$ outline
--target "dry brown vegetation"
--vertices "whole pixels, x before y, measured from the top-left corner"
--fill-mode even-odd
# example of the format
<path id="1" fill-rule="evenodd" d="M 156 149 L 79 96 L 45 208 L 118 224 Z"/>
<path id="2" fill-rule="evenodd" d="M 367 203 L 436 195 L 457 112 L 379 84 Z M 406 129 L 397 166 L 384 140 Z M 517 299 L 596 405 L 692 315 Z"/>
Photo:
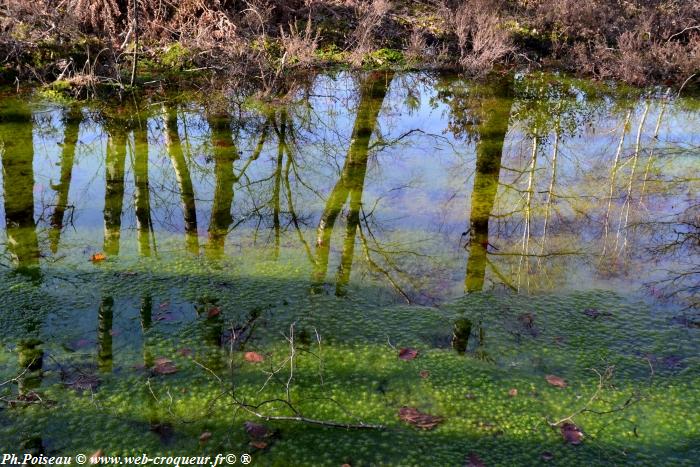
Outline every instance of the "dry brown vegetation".
<path id="1" fill-rule="evenodd" d="M 75 80 L 106 80 L 124 86 L 131 73 L 188 70 L 215 69 L 232 76 L 255 76 L 271 87 L 290 69 L 340 63 L 355 66 L 403 66 L 459 69 L 476 76 L 484 76 L 495 68 L 528 67 L 557 67 L 602 79 L 618 78 L 637 85 L 659 82 L 683 84 L 700 71 L 700 2 L 677 0 L 193 0 L 4 0 L 0 2 L 0 74 L 4 79 Z M 392 51 L 391 59 L 372 59 L 373 54 Z"/>

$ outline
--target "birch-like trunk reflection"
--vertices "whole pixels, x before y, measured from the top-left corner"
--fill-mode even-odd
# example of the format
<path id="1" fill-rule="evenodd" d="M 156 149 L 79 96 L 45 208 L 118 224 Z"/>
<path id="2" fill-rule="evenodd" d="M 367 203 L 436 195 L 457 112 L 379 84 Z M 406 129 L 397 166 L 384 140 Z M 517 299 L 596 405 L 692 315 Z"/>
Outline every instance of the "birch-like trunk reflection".
<path id="1" fill-rule="evenodd" d="M 125 125 L 117 121 L 106 124 L 107 138 L 105 172 L 105 195 L 103 216 L 104 220 L 104 238 L 103 247 L 106 254 L 110 256 L 118 256 L 120 251 L 121 223 L 125 186 L 125 168 L 127 141 L 127 136 Z"/>
<path id="2" fill-rule="evenodd" d="M 33 278 L 38 279 L 39 250 L 34 213 L 33 121 L 31 112 L 27 105 L 21 102 L 13 102 L 11 107 L 0 110 L 0 142 L 2 146 L 2 162 L 4 194 L 5 222 L 8 252 L 18 272 Z"/>
<path id="3" fill-rule="evenodd" d="M 65 113 L 63 121 L 64 129 L 64 136 L 62 144 L 62 149 L 60 165 L 60 174 L 59 183 L 51 186 L 56 192 L 56 196 L 54 210 L 50 220 L 51 230 L 49 231 L 50 249 L 55 254 L 58 250 L 61 233 L 64 226 L 64 219 L 67 207 L 76 148 L 78 142 L 79 130 L 82 119 L 82 112 L 79 107 L 75 106 L 68 109 Z"/>
<path id="4" fill-rule="evenodd" d="M 194 190 L 189 168 L 185 159 L 182 144 L 178 130 L 178 120 L 176 108 L 166 106 L 164 109 L 165 129 L 165 140 L 169 157 L 174 170 L 179 190 L 184 220 L 186 248 L 190 253 L 199 254 L 198 226 Z"/>
<path id="5" fill-rule="evenodd" d="M 327 271 L 331 239 L 336 221 L 349 195 L 351 199 L 341 261 L 337 275 L 336 294 L 343 295 L 350 278 L 354 254 L 355 238 L 359 227 L 360 211 L 368 160 L 370 140 L 377 124 L 377 119 L 392 78 L 393 74 L 370 73 L 363 77 L 360 84 L 358 109 L 351 136 L 350 146 L 339 179 L 330 193 L 320 219 L 316 235 L 316 254 L 314 271 L 312 277 L 312 290 L 317 292 L 325 280 Z"/>

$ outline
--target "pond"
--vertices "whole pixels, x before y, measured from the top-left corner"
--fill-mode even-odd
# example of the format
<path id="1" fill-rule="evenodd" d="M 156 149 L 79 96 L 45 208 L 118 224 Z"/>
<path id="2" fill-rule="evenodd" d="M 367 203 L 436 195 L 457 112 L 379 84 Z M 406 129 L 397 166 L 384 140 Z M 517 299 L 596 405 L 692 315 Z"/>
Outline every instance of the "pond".
<path id="1" fill-rule="evenodd" d="M 485 83 L 432 73 L 342 72 L 304 77 L 274 98 L 262 98 L 252 90 L 155 90 L 114 102 L 68 102 L 44 91 L 0 95 L 0 153 L 2 164 L 0 217 L 0 451 L 19 454 L 128 456 L 249 454 L 254 465 L 455 465 L 694 464 L 700 456 L 700 323 L 698 289 L 700 282 L 700 100 L 663 89 L 633 89 L 542 74 L 507 76 Z"/>

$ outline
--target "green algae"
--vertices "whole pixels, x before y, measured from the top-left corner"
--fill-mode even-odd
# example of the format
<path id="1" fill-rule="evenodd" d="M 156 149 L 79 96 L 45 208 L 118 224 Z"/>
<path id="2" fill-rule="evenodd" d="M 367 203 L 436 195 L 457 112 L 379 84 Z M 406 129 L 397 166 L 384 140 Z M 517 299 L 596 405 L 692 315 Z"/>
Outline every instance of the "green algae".
<path id="1" fill-rule="evenodd" d="M 308 295 L 307 271 L 295 271 L 294 264 L 269 264 L 251 257 L 241 262 L 252 268 L 230 267 L 212 270 L 206 262 L 184 258 L 158 261 L 157 271 L 147 263 L 90 265 L 76 275 L 113 298 L 114 327 L 138 317 L 142 302 L 128 298 L 151 293 L 154 316 L 166 301 L 168 309 L 186 309 L 183 319 L 152 321 L 150 327 L 114 334 L 112 370 L 99 372 L 100 351 L 96 342 L 71 352 L 56 344 L 83 333 L 72 333 L 83 315 L 100 311 L 100 294 L 80 292 L 80 285 L 67 294 L 49 289 L 53 312 L 62 318 L 40 332 L 46 356 L 38 392 L 53 405 L 5 408 L 1 413 L 3 450 L 39 436 L 47 449 L 67 454 L 103 449 L 111 454 L 183 454 L 251 451 L 256 462 L 267 465 L 309 464 L 320 465 L 354 464 L 417 465 L 428 460 L 443 465 L 459 465 L 471 451 L 492 465 L 536 463 L 544 451 L 553 453 L 555 465 L 591 463 L 658 463 L 672 454 L 679 465 L 690 465 L 697 456 L 697 416 L 693 413 L 699 397 L 697 331 L 671 325 L 648 306 L 607 291 L 529 296 L 476 293 L 435 308 L 373 304 L 365 298 Z M 222 390 L 235 387 L 237 399 L 252 403 L 284 397 L 284 384 L 276 381 L 266 385 L 263 369 L 284 364 L 290 345 L 281 336 L 293 322 L 300 338 L 290 398 L 310 418 L 387 424 L 385 432 L 369 433 L 308 426 L 293 422 L 268 422 L 278 433 L 265 451 L 251 449 L 241 423 L 249 419 Z M 4 317 L 2 376 L 9 379 L 21 370 L 14 352 L 22 352 L 23 343 L 12 350 L 13 328 L 21 336 L 27 319 L 19 313 Z M 420 432 L 398 421 L 397 410 L 404 405 L 446 417 L 444 423 L 431 432 Z M 547 424 L 585 408 L 591 410 L 574 416 L 586 435 L 582 446 L 564 445 L 558 432 Z M 252 315 L 262 323 L 242 348 L 221 342 L 227 323 L 244 323 Z M 94 372 L 101 381 L 93 390 L 80 391 L 65 384 L 68 367 Z M 473 323 L 465 351 L 451 349 L 453 323 L 465 319 Z M 171 375 L 157 375 L 148 370 L 155 357 L 171 358 L 179 371 Z M 596 372 L 612 367 L 613 377 L 598 399 L 586 407 L 599 382 Z M 417 347 L 420 357 L 408 363 L 397 358 L 398 347 Z M 266 356 L 265 367 L 243 361 L 243 350 L 254 350 Z M 19 310 L 32 306 L 31 294 L 21 294 L 8 303 Z M 563 390 L 546 384 L 544 375 L 553 373 L 569 381 Z M 139 292 L 130 281 L 112 281 L 126 271 L 140 276 Z M 212 319 L 197 311 L 197 307 L 220 306 L 222 314 Z M 270 415 L 290 414 L 282 405 L 270 404 L 266 409 Z M 200 447 L 199 436 L 204 430 L 213 433 L 210 442 Z M 3 297 L 18 284 L 3 280 Z M 158 427 L 166 422 L 173 432 L 166 437 Z M 532 315 L 532 327 L 522 324 L 522 314 Z M 66 270 L 46 271 L 46 281 Z M 596 319 L 585 313 L 593 308 L 602 314 Z M 477 358 L 478 346 L 491 358 Z M 18 390 L 5 386 L 3 397 Z M 73 308 L 83 299 L 88 308 Z M 516 397 L 507 395 L 513 387 L 519 391 Z"/>

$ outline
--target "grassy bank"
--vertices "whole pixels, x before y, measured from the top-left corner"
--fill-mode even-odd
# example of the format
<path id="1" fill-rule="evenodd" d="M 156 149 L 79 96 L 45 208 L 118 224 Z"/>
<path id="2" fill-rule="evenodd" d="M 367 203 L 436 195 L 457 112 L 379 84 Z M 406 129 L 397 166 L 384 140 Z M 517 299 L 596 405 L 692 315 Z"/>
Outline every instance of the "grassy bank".
<path id="1" fill-rule="evenodd" d="M 276 1 L 190 0 L 174 3 L 150 0 L 39 0 L 31 3 L 9 0 L 0 9 L 0 51 L 4 59 L 0 67 L 0 77 L 6 82 L 18 84 L 28 79 L 81 90 L 100 84 L 122 89 L 134 84 L 217 73 L 234 80 L 254 81 L 264 89 L 274 90 L 282 85 L 289 72 L 321 67 L 450 69 L 481 77 L 496 69 L 559 69 L 601 79 L 619 79 L 637 85 L 661 83 L 679 86 L 696 84 L 700 61 L 700 7 L 693 3 L 672 0 L 590 1 L 584 5 L 572 0 L 429 1 L 351 0 Z"/>

